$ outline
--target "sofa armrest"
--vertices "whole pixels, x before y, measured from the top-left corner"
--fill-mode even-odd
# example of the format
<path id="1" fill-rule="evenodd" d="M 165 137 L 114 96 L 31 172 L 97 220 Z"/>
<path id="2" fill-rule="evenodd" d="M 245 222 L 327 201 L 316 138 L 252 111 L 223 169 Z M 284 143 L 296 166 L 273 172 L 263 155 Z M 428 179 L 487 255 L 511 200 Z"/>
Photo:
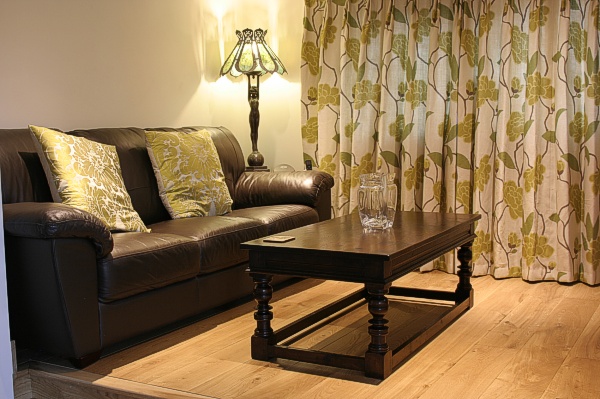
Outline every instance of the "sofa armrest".
<path id="1" fill-rule="evenodd" d="M 70 206 L 58 203 L 24 202 L 3 205 L 4 227 L 6 234 L 17 237 L 38 238 L 85 238 L 92 239 L 98 259 L 107 255 L 113 250 L 113 239 L 108 227 L 100 220 L 92 214 Z"/>
<path id="2" fill-rule="evenodd" d="M 312 171 L 277 172 L 244 172 L 237 181 L 235 189 L 234 204 L 235 208 L 244 208 L 260 206 L 284 204 L 299 204 L 306 205 L 316 208 L 324 204 L 330 204 L 330 189 L 335 184 L 332 176 L 324 172 L 314 170 Z"/>

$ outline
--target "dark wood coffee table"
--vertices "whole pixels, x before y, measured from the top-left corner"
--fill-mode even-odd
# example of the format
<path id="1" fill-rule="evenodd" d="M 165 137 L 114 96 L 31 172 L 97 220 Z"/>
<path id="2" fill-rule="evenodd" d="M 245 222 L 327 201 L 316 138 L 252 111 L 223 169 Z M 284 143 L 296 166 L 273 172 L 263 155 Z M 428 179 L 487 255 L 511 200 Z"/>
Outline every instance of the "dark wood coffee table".
<path id="1" fill-rule="evenodd" d="M 253 359 L 262 360 L 280 358 L 363 371 L 367 377 L 386 379 L 394 368 L 473 305 L 473 290 L 470 283 L 471 271 L 471 245 L 475 237 L 475 223 L 481 215 L 408 212 L 398 212 L 393 228 L 385 231 L 364 233 L 357 214 L 346 216 L 288 231 L 282 234 L 294 236 L 295 240 L 284 243 L 270 243 L 260 239 L 243 243 L 241 248 L 249 250 L 250 261 L 248 270 L 255 284 L 254 295 L 257 304 L 254 316 L 257 326 L 251 339 L 251 354 Z M 277 331 L 271 328 L 272 312 L 269 304 L 273 290 L 271 284 L 273 274 L 361 283 L 365 288 L 300 319 Z M 370 340 L 364 356 L 354 356 L 292 347 L 280 343 L 359 301 L 366 301 L 371 317 L 368 329 Z M 429 326 L 424 326 L 417 334 L 410 337 L 395 348 L 390 348 L 387 341 L 388 329 L 386 315 L 389 295 L 447 301 L 454 303 Z M 392 282 L 413 270 L 457 247 L 459 260 L 458 285 L 454 292 L 392 287 Z"/>

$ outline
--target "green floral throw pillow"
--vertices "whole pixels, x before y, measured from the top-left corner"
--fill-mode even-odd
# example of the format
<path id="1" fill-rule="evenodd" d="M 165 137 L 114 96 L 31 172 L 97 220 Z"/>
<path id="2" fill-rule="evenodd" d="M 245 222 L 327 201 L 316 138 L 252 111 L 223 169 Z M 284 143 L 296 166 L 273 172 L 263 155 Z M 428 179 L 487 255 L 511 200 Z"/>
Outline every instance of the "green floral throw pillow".
<path id="1" fill-rule="evenodd" d="M 69 135 L 43 127 L 30 126 L 36 147 L 48 179 L 54 201 L 63 203 L 91 213 L 104 222 L 112 231 L 128 231 L 149 232 L 139 215 L 134 209 L 129 195 L 125 187 L 120 167 L 119 159 L 115 147 L 95 142 L 87 139 Z"/>
<path id="2" fill-rule="evenodd" d="M 205 130 L 189 133 L 146 131 L 146 143 L 157 180 L 160 196 L 164 205 L 173 219 L 197 216 L 207 216 L 222 215 L 231 211 L 232 200 L 226 184 L 218 154 L 209 132 Z"/>

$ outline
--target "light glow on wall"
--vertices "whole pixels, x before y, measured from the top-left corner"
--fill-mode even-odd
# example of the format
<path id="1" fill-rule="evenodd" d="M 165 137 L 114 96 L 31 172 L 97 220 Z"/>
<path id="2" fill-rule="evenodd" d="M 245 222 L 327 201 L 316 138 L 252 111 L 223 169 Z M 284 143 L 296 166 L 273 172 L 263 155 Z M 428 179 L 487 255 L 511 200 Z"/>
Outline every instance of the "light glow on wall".
<path id="1" fill-rule="evenodd" d="M 225 56 L 225 48 L 224 35 L 223 22 L 225 15 L 229 12 L 234 8 L 232 0 L 206 0 L 207 5 L 208 9 L 212 15 L 216 18 L 217 28 L 217 34 L 219 53 L 221 64 L 224 62 Z"/>

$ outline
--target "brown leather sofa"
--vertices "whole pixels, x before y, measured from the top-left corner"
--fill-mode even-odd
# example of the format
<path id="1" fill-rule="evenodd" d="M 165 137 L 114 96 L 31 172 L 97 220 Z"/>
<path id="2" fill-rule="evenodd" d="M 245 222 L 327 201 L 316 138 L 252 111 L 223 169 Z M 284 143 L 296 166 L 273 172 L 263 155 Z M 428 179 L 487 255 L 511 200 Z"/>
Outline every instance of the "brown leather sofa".
<path id="1" fill-rule="evenodd" d="M 136 128 L 110 128 L 78 130 L 67 133 L 116 146 L 125 183 L 135 208 L 152 233 L 110 232 L 105 225 L 89 213 L 52 201 L 47 181 L 28 129 L 0 129 L 0 167 L 3 206 L 11 336 L 19 347 L 35 349 L 70 359 L 76 366 L 83 367 L 95 361 L 105 351 L 163 328 L 208 312 L 242 298 L 250 298 L 252 283 L 246 272 L 248 253 L 240 249 L 240 243 L 330 218 L 330 190 L 334 181 L 328 174 L 316 171 L 246 173 L 244 159 L 239 143 L 230 131 L 222 127 L 192 127 L 179 129 L 159 128 L 187 132 L 205 128 L 210 131 L 218 151 L 229 191 L 234 201 L 232 212 L 222 216 L 171 220 L 161 201 L 145 143 L 143 130 Z"/>

